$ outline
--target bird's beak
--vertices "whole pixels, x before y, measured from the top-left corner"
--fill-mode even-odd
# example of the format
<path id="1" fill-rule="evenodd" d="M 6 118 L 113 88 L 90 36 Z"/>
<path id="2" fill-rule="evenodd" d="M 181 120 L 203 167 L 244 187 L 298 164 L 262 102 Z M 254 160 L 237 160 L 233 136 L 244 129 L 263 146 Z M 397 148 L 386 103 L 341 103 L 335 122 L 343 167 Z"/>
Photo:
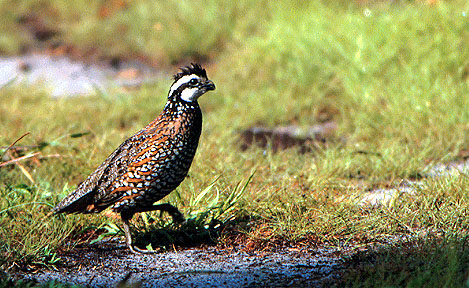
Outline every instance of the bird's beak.
<path id="1" fill-rule="evenodd" d="M 206 91 L 215 90 L 215 86 L 213 82 L 211 80 L 207 80 L 204 85 L 204 87 Z"/>

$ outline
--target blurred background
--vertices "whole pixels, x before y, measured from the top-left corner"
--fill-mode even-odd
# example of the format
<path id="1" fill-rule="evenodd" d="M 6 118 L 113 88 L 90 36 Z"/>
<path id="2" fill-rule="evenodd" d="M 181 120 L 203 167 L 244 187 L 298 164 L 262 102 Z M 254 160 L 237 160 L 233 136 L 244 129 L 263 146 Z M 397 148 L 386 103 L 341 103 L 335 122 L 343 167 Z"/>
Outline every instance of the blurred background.
<path id="1" fill-rule="evenodd" d="M 380 241 L 387 235 L 416 235 L 422 231 L 442 231 L 448 235 L 466 235 L 469 227 L 467 176 L 434 180 L 434 165 L 466 163 L 469 156 L 469 2 L 464 0 L 380 1 L 253 1 L 58 0 L 13 1 L 2 0 L 0 4 L 0 189 L 0 232 L 4 233 L 2 251 L 8 264 L 17 259 L 42 259 L 65 244 L 65 237 L 80 227 L 96 227 L 110 221 L 106 218 L 88 218 L 79 216 L 50 220 L 47 241 L 42 234 L 28 232 L 48 210 L 81 181 L 123 141 L 158 115 L 164 105 L 172 76 L 180 66 L 200 61 L 218 89 L 199 99 L 204 115 L 204 126 L 199 149 L 188 179 L 167 199 L 188 214 L 205 208 L 213 199 L 191 201 L 208 186 L 217 196 L 229 195 L 254 175 L 233 208 L 217 216 L 222 223 L 238 218 L 251 224 L 240 229 L 250 242 L 267 244 L 265 239 L 280 239 L 282 243 L 335 243 L 352 240 L 361 243 Z M 373 191 L 401 186 L 404 181 L 423 181 L 412 193 L 394 194 L 390 205 L 361 209 L 364 195 Z M 453 271 L 467 271 L 468 248 L 455 262 L 462 264 L 447 273 L 449 280 Z M 6 148 L 15 143 L 15 150 Z M 453 281 L 465 281 L 463 276 Z"/>

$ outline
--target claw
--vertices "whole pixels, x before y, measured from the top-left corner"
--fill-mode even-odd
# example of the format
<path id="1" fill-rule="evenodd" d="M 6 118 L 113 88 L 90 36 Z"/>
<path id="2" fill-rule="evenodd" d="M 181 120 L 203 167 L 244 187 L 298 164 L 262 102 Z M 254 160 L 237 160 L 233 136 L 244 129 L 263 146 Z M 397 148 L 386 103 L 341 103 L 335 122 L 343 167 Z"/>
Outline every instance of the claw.
<path id="1" fill-rule="evenodd" d="M 141 249 L 135 246 L 133 248 L 132 245 L 127 245 L 130 251 L 134 254 L 155 254 L 160 252 L 160 249 L 155 250 Z"/>

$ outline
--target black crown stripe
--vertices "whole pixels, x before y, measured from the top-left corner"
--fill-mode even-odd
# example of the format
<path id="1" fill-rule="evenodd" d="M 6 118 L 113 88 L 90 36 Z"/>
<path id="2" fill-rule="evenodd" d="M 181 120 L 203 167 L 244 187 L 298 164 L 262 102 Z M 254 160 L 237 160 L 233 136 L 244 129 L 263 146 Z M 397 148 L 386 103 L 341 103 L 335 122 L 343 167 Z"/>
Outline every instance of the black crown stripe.
<path id="1" fill-rule="evenodd" d="M 181 67 L 181 72 L 178 73 L 174 75 L 174 80 L 176 81 L 183 77 L 184 76 L 194 74 L 199 76 L 200 77 L 208 78 L 205 70 L 200 64 L 195 63 L 191 63 L 191 65 L 189 66 Z"/>

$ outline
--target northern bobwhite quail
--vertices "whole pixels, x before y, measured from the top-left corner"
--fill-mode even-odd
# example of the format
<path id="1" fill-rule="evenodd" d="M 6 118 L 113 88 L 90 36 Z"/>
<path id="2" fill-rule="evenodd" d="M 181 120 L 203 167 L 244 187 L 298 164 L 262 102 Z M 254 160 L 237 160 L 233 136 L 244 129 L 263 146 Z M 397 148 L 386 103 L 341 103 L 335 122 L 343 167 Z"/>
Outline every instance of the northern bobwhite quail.
<path id="1" fill-rule="evenodd" d="M 158 210 L 168 211 L 175 220 L 183 220 L 182 215 L 177 208 L 169 204 L 152 205 L 153 203 L 165 197 L 183 181 L 188 172 L 197 148 L 202 126 L 202 114 L 197 99 L 206 92 L 215 89 L 214 83 L 207 78 L 206 71 L 198 64 L 191 64 L 176 74 L 168 95 L 168 100 L 161 114 L 147 126 L 125 141 L 72 193 L 63 199 L 53 210 L 54 214 L 61 213 L 97 213 L 109 207 L 115 212 L 120 213 L 123 221 L 126 243 L 132 252 L 149 253 L 150 251 L 133 247 L 129 226 L 129 221 L 135 213 Z"/>

